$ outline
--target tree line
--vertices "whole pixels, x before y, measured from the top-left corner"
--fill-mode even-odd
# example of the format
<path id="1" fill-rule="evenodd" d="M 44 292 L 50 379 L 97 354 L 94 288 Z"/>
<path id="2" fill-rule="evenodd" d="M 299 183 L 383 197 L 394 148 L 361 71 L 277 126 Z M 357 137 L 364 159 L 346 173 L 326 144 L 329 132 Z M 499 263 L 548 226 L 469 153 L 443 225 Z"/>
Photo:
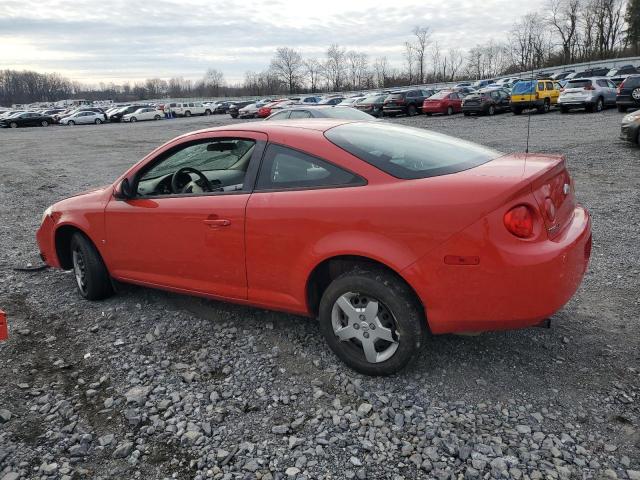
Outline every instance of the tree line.
<path id="1" fill-rule="evenodd" d="M 111 99 L 117 102 L 164 98 L 239 96 L 254 96 L 328 91 L 357 90 L 495 77 L 529 70 L 640 54 L 640 0 L 547 0 L 545 8 L 524 15 L 515 23 L 502 42 L 492 41 L 475 46 L 464 52 L 456 48 L 445 48 L 434 39 L 429 26 L 415 26 L 403 46 L 402 64 L 393 65 L 386 56 L 372 58 L 364 51 L 348 49 L 337 44 L 330 45 L 323 56 L 305 58 L 299 50 L 289 47 L 277 48 L 268 66 L 260 71 L 246 71 L 241 82 L 227 82 L 222 71 L 211 67 L 198 81 L 176 77 L 170 79 L 150 78 L 143 82 L 86 86 L 55 74 L 7 70 L 0 71 L 0 105 L 41 101 L 47 102 L 67 98 L 83 98 L 89 100 Z"/>

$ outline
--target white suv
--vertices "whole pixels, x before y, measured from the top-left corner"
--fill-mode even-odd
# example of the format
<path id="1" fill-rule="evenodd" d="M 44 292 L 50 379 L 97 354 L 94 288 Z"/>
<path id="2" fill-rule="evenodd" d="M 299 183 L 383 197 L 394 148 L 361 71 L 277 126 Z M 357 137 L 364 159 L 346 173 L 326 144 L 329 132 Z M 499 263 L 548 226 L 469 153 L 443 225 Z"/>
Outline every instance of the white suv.
<path id="1" fill-rule="evenodd" d="M 197 102 L 190 102 L 188 103 L 172 103 L 168 104 L 169 109 L 177 116 L 182 116 L 189 117 L 193 115 L 210 115 L 212 111 L 211 112 L 211 107 L 206 106 L 201 103 Z"/>

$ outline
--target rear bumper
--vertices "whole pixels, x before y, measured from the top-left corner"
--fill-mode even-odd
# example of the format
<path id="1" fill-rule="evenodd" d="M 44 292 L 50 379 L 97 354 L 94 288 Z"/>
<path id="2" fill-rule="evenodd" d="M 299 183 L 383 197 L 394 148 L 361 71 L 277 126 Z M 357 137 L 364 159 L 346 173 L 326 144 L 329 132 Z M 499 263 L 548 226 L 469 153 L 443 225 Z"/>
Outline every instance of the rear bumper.
<path id="1" fill-rule="evenodd" d="M 439 105 L 434 106 L 430 105 L 423 105 L 422 110 L 423 113 L 446 113 L 448 107 Z"/>
<path id="2" fill-rule="evenodd" d="M 572 221 L 555 239 L 536 242 L 514 241 L 504 245 L 498 245 L 493 242 L 484 222 L 478 222 L 402 272 L 403 277 L 413 286 L 425 307 L 429 327 L 434 334 L 513 329 L 536 325 L 551 316 L 566 304 L 577 290 L 587 268 L 591 252 L 591 222 L 588 212 L 579 205 L 574 211 Z M 448 265 L 443 262 L 444 255 L 452 254 L 477 255 L 480 259 L 478 265 Z"/>
<path id="3" fill-rule="evenodd" d="M 640 101 L 638 101 L 634 100 L 632 96 L 630 94 L 628 95 L 618 95 L 616 98 L 616 105 L 630 108 L 637 107 L 635 108 L 640 108 Z"/>
<path id="4" fill-rule="evenodd" d="M 407 109 L 406 107 L 398 106 L 384 106 L 382 110 L 386 114 L 402 114 L 406 113 Z"/>
<path id="5" fill-rule="evenodd" d="M 512 109 L 517 108 L 538 108 L 544 106 L 544 101 L 543 99 L 540 99 L 536 100 L 510 102 L 510 104 Z"/>
<path id="6" fill-rule="evenodd" d="M 584 108 L 588 106 L 594 106 L 596 103 L 596 98 L 591 98 L 569 99 L 564 99 L 560 98 L 558 101 L 558 105 L 563 107 L 572 108 Z"/>

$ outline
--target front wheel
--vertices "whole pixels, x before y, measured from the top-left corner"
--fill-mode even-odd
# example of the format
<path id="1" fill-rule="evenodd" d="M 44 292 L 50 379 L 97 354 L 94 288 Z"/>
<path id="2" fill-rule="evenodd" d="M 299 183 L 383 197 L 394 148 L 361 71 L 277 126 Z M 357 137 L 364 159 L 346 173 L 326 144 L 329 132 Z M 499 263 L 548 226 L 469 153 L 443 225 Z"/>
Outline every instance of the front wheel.
<path id="1" fill-rule="evenodd" d="M 560 112 L 563 114 L 565 114 L 569 112 L 569 109 L 567 107 L 561 106 L 560 107 Z"/>
<path id="2" fill-rule="evenodd" d="M 99 300 L 109 297 L 114 292 L 108 272 L 99 253 L 91 241 L 81 233 L 75 233 L 71 240 L 71 253 L 73 268 L 77 286 L 80 293 L 83 297 L 89 300 Z"/>
<path id="3" fill-rule="evenodd" d="M 130 122 L 133 123 L 137 122 L 137 118 L 135 117 L 131 117 Z"/>
<path id="4" fill-rule="evenodd" d="M 334 280 L 325 291 L 320 302 L 319 317 L 320 330 L 334 353 L 351 368 L 363 374 L 376 376 L 394 374 L 406 366 L 420 350 L 425 331 L 426 321 L 422 310 L 410 288 L 394 275 L 381 269 L 373 268 L 359 268 L 343 274 Z"/>
<path id="5" fill-rule="evenodd" d="M 159 115 L 155 115 L 154 117 L 154 121 L 155 120 L 157 121 L 161 119 L 161 116 Z"/>
<path id="6" fill-rule="evenodd" d="M 189 117 L 191 116 L 191 112 L 190 111 L 186 111 L 184 114 L 185 117 Z"/>
<path id="7" fill-rule="evenodd" d="M 41 122 L 41 126 L 43 127 L 47 127 L 49 124 L 50 123 L 46 120 L 44 120 Z"/>
<path id="8" fill-rule="evenodd" d="M 447 112 L 446 112 L 448 116 L 454 115 L 453 114 L 454 112 L 452 107 L 450 105 L 447 109 Z"/>
<path id="9" fill-rule="evenodd" d="M 489 116 L 491 116 L 495 115 L 495 107 L 494 105 L 490 105 L 487 112 Z"/>
<path id="10" fill-rule="evenodd" d="M 73 121 L 68 121 L 67 125 L 70 126 L 74 126 L 75 124 L 75 122 Z"/>
<path id="11" fill-rule="evenodd" d="M 468 117 L 470 116 L 470 112 L 463 112 L 464 116 Z"/>
<path id="12" fill-rule="evenodd" d="M 413 105 L 409 105 L 407 111 L 407 115 L 410 116 L 414 116 L 418 114 L 416 107 Z"/>
<path id="13" fill-rule="evenodd" d="M 97 125 L 99 125 L 103 123 L 102 120 L 98 119 L 96 119 L 94 123 Z"/>
<path id="14" fill-rule="evenodd" d="M 205 116 L 210 116 L 212 114 L 211 110 L 207 109 L 206 111 L 205 109 Z"/>
<path id="15" fill-rule="evenodd" d="M 514 115 L 521 115 L 522 113 L 522 109 L 518 107 L 512 107 L 513 116 Z"/>

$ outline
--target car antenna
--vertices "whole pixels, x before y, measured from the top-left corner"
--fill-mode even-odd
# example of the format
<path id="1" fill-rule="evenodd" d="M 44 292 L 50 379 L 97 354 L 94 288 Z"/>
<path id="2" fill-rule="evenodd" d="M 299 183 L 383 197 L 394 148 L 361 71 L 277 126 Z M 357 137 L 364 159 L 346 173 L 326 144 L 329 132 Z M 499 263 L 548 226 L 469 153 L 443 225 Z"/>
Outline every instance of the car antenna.
<path id="1" fill-rule="evenodd" d="M 531 118 L 532 108 L 530 107 L 528 111 L 527 120 L 527 128 L 526 147 L 525 154 L 529 153 L 530 128 Z M 537 82 L 534 81 L 534 69 L 533 62 L 532 60 L 531 67 L 531 82 L 533 82 L 534 88 L 534 90 L 537 90 Z"/>

